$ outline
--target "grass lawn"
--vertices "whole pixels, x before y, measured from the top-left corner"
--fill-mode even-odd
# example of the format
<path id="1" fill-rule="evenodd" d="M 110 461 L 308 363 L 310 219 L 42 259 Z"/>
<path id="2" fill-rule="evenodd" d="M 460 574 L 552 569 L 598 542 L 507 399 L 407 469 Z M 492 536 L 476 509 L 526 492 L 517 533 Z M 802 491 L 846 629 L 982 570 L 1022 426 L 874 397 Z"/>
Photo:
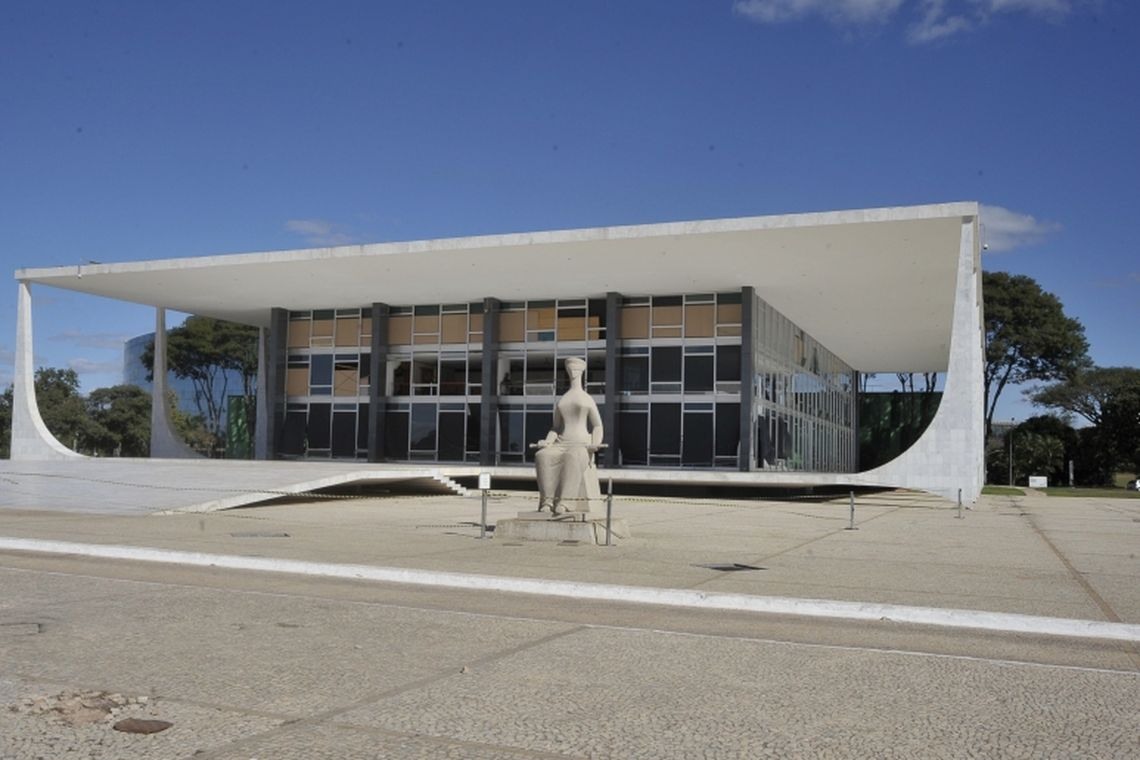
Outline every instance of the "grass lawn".
<path id="1" fill-rule="evenodd" d="M 1024 495 L 1024 491 L 1019 488 L 1005 486 L 985 485 L 982 490 L 982 495 Z"/>
<path id="2" fill-rule="evenodd" d="M 1043 490 L 1048 496 L 1071 497 L 1096 497 L 1107 498 L 1140 499 L 1140 492 L 1132 491 L 1127 491 L 1121 488 L 1104 487 L 1100 488 L 1072 487 L 1051 487 Z"/>

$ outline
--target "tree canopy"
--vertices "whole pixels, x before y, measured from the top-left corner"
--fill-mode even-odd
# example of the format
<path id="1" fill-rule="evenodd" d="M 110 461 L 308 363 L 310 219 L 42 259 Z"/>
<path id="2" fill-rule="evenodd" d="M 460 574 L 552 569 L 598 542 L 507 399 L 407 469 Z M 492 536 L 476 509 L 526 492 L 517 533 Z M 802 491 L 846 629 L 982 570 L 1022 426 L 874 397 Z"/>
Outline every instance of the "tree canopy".
<path id="1" fill-rule="evenodd" d="M 1095 430 L 1095 439 L 1089 439 L 1103 449 L 1105 469 L 1130 468 L 1135 472 L 1140 472 L 1140 369 L 1129 367 L 1092 367 L 1081 371 L 1064 381 L 1037 391 L 1033 396 L 1034 403 L 1079 416 L 1089 422 Z"/>
<path id="2" fill-rule="evenodd" d="M 105 454 L 115 454 L 127 457 L 149 457 L 151 401 L 150 394 L 134 385 L 117 385 L 92 391 L 87 398 L 87 408 L 92 420 L 98 427 L 101 434 L 95 444 L 95 448 Z"/>
<path id="3" fill-rule="evenodd" d="M 0 396 L 0 458 L 8 458 L 10 454 L 13 396 L 13 389 L 10 385 Z"/>
<path id="4" fill-rule="evenodd" d="M 213 446 L 221 446 L 225 440 L 223 424 L 228 396 L 239 392 L 246 400 L 245 408 L 249 410 L 247 424 L 248 430 L 253 431 L 255 405 L 253 400 L 258 366 L 258 331 L 256 327 L 199 316 L 191 316 L 181 325 L 169 331 L 167 337 L 167 366 L 177 377 L 191 380 L 195 390 L 195 402 L 204 423 L 214 439 Z M 153 376 L 154 351 L 152 342 L 143 354 L 142 361 Z M 231 372 L 240 378 L 241 389 L 230 389 Z"/>
<path id="5" fill-rule="evenodd" d="M 986 436 L 991 434 L 993 417 L 998 399 L 1007 385 L 1035 381 L 1065 380 L 1089 365 L 1088 346 L 1080 321 L 1065 315 L 1061 302 L 1056 296 L 1041 289 L 1038 283 L 1030 277 L 999 272 L 984 272 L 983 276 L 986 346 L 984 381 L 987 404 L 985 414 Z"/>

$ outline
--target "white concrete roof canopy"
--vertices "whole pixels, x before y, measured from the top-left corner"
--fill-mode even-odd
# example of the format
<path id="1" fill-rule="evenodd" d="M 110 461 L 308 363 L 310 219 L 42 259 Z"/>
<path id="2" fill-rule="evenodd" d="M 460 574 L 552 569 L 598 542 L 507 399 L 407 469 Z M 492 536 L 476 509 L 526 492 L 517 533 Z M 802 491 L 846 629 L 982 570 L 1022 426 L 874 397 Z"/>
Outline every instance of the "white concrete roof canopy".
<path id="1" fill-rule="evenodd" d="M 14 275 L 18 280 L 267 327 L 272 306 L 293 310 L 360 307 L 377 301 L 397 305 L 465 302 L 489 297 L 512 300 L 603 296 L 608 290 L 634 295 L 732 291 L 746 285 L 858 371 L 943 371 L 947 368 L 962 220 L 978 216 L 976 202 L 928 205 L 527 233 L 63 267 L 19 269 Z"/>

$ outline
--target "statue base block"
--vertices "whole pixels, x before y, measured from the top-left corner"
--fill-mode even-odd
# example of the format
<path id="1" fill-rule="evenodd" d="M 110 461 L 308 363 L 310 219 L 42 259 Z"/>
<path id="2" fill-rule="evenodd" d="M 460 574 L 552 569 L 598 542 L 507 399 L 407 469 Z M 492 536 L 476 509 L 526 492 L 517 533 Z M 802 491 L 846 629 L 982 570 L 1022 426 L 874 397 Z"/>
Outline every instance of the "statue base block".
<path id="1" fill-rule="evenodd" d="M 519 513 L 519 517 L 497 521 L 494 532 L 495 539 L 555 542 L 575 542 L 584 544 L 601 545 L 606 544 L 606 520 L 587 513 L 569 513 L 553 517 L 547 512 L 528 511 Z M 628 525 L 624 519 L 614 518 L 611 523 L 612 545 L 630 537 Z"/>

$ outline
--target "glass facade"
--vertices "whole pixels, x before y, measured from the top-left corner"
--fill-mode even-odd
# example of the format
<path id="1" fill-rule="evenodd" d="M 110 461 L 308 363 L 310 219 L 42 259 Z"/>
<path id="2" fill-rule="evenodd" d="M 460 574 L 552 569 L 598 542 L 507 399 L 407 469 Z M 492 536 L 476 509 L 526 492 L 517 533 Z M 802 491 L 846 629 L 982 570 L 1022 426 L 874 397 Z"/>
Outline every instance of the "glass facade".
<path id="1" fill-rule="evenodd" d="M 621 318 L 619 404 L 619 465 L 663 467 L 689 466 L 737 468 L 739 453 L 742 308 L 740 292 L 659 296 L 622 299 Z"/>
<path id="2" fill-rule="evenodd" d="M 605 405 L 606 304 L 604 299 L 565 299 L 502 303 L 499 318 L 498 378 L 498 461 L 503 464 L 532 462 L 534 453 L 529 446 L 549 432 L 556 400 L 570 387 L 563 366 L 565 359 L 572 357 L 583 358 L 588 362 L 583 385 L 602 411 Z"/>
<path id="3" fill-rule="evenodd" d="M 315 458 L 365 458 L 367 454 L 371 345 L 371 310 L 356 308 L 293 312 L 289 314 L 285 382 L 286 412 L 278 448 L 279 453 L 294 456 L 303 455 Z"/>
<path id="4" fill-rule="evenodd" d="M 391 308 L 388 319 L 387 396 L 383 447 L 386 459 L 400 461 L 479 462 L 480 414 L 482 386 L 483 307 L 481 302 Z"/>
<path id="5" fill-rule="evenodd" d="M 847 472 L 855 468 L 855 373 L 781 314 L 748 291 L 626 297 L 616 306 L 617 325 L 607 325 L 607 302 L 603 297 L 501 303 L 494 354 L 495 377 L 483 378 L 483 303 L 392 306 L 387 317 L 382 455 L 388 461 L 479 462 L 481 439 L 481 406 L 485 392 L 496 401 L 495 462 L 506 465 L 534 461 L 529 446 L 549 431 L 555 401 L 569 387 L 562 363 L 571 356 L 587 360 L 585 387 L 602 411 L 612 402 L 618 430 L 605 432 L 621 466 L 801 470 Z M 290 312 L 286 382 L 286 416 L 278 451 L 285 456 L 367 458 L 372 335 L 370 309 Z M 752 393 L 752 447 L 741 452 L 742 394 Z M 615 397 L 606 399 L 607 347 L 616 355 Z M 751 325 L 750 351 L 741 350 Z"/>
<path id="6" fill-rule="evenodd" d="M 755 334 L 756 450 L 756 469 L 766 469 L 829 472 L 854 472 L 857 460 L 855 372 L 802 330 L 762 300 L 757 299 L 757 317 Z"/>

